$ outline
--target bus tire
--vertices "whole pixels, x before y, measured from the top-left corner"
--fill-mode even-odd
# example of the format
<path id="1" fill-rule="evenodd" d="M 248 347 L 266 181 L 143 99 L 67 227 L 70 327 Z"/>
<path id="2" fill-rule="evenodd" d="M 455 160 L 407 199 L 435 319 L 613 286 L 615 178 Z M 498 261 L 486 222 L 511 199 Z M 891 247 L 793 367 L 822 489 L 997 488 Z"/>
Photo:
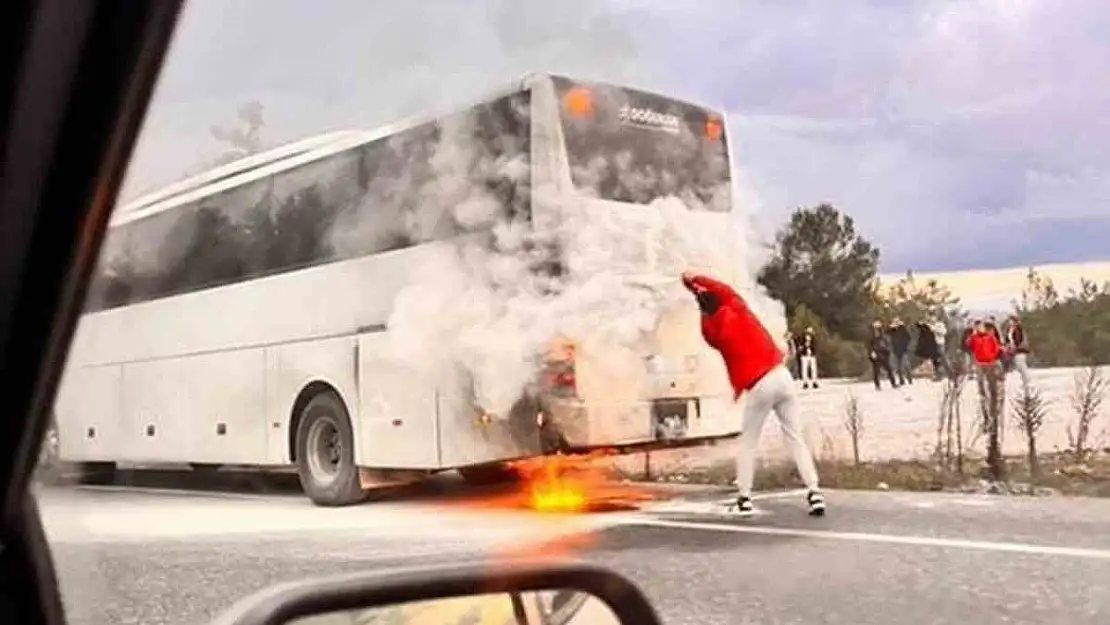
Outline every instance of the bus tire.
<path id="1" fill-rule="evenodd" d="M 519 480 L 519 475 L 511 466 L 501 463 L 486 464 L 464 467 L 457 469 L 464 481 L 468 484 L 479 486 L 511 483 Z"/>
<path id="2" fill-rule="evenodd" d="M 296 455 L 298 475 L 303 491 L 318 506 L 343 506 L 358 503 L 366 498 L 366 493 L 361 486 L 358 468 L 354 460 L 354 438 L 348 412 L 342 400 L 331 390 L 317 393 L 305 405 L 301 413 L 296 433 Z"/>

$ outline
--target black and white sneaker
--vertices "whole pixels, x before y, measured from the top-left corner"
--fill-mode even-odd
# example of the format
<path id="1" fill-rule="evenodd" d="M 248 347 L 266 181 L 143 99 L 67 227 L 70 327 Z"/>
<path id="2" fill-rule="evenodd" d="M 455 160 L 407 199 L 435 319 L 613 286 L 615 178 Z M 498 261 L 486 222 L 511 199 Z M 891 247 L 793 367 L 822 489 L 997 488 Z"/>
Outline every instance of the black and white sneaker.
<path id="1" fill-rule="evenodd" d="M 743 496 L 739 496 L 736 501 L 735 504 L 737 514 L 742 517 L 750 517 L 756 512 L 752 501 L 750 497 Z"/>
<path id="2" fill-rule="evenodd" d="M 814 490 L 808 492 L 806 499 L 808 504 L 810 516 L 823 516 L 826 511 L 826 503 L 823 494 L 818 491 Z"/>

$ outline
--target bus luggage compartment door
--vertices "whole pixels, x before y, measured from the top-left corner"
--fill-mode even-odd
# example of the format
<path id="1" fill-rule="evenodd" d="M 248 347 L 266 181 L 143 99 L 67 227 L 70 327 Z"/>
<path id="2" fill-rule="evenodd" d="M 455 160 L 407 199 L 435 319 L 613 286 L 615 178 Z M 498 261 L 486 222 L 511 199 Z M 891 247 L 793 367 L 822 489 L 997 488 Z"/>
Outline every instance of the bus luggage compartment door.
<path id="1" fill-rule="evenodd" d="M 385 333 L 363 335 L 359 338 L 358 363 L 359 414 L 362 422 L 362 439 L 356 443 L 362 452 L 359 456 L 367 465 L 377 468 L 439 468 L 440 460 L 436 382 L 427 375 L 388 355 Z"/>

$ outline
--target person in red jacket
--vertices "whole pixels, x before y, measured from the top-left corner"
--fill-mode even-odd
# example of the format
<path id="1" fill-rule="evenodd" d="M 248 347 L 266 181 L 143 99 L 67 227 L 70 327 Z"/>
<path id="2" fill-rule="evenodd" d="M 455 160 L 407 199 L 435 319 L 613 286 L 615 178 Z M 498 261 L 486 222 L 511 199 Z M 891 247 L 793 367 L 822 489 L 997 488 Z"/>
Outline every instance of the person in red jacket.
<path id="1" fill-rule="evenodd" d="M 968 338 L 966 345 L 975 366 L 980 398 L 985 412 L 993 418 L 998 418 L 1001 408 L 1001 383 L 1003 376 L 1001 361 L 1003 347 L 996 334 L 989 325 L 977 320 L 973 331 Z"/>
<path id="2" fill-rule="evenodd" d="M 825 514 L 826 502 L 818 486 L 819 478 L 813 457 L 801 434 L 799 407 L 793 378 L 784 362 L 785 355 L 774 342 L 770 334 L 740 296 L 725 283 L 691 272 L 682 274 L 682 282 L 696 297 L 701 313 L 701 331 L 706 342 L 722 355 L 737 404 L 742 395 L 747 395 L 743 406 L 742 429 L 736 465 L 738 492 L 737 511 L 747 517 L 755 512 L 751 496 L 754 477 L 755 456 L 762 427 L 768 414 L 774 412 L 778 419 L 785 439 L 791 448 L 798 471 L 807 489 L 806 499 L 811 515 L 818 516 Z"/>

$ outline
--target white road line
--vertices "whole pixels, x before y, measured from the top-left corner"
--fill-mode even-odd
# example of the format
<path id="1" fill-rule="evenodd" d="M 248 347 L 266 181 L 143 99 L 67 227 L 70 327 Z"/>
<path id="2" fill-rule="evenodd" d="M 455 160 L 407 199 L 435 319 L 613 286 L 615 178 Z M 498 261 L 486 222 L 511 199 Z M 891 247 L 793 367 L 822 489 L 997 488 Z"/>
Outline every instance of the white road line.
<path id="1" fill-rule="evenodd" d="M 627 523 L 640 525 L 759 535 L 784 536 L 862 542 L 963 549 L 1024 554 L 1110 560 L 1110 549 L 1100 549 L 986 541 L 905 535 L 876 534 L 752 526 L 725 525 L 706 523 L 675 521 L 646 518 L 628 519 Z"/>

